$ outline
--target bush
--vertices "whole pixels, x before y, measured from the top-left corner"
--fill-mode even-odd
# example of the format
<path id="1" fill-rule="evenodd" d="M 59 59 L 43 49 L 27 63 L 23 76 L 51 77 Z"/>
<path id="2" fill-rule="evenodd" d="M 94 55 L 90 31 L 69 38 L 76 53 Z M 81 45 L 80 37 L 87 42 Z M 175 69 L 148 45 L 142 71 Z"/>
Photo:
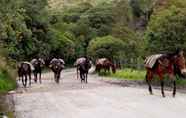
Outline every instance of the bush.
<path id="1" fill-rule="evenodd" d="M 16 74 L 15 67 L 15 62 L 12 60 L 8 58 L 7 50 L 6 50 L 2 48 L 0 48 L 0 93 L 2 92 L 6 92 L 8 91 L 16 88 L 16 82 L 15 78 L 16 76 L 15 72 Z"/>
<path id="2" fill-rule="evenodd" d="M 185 24 L 186 20 L 186 9 L 178 4 L 178 5 L 175 3 L 180 3 L 182 2 L 179 0 L 170 4 L 168 8 L 162 10 L 154 14 L 151 18 L 148 28 L 146 32 L 145 38 L 148 43 L 147 46 L 149 52 L 154 53 L 165 52 L 170 51 L 168 52 L 176 50 L 178 48 L 182 48 L 186 49 L 186 26 Z M 182 4 L 185 4 L 186 6 L 186 2 L 183 1 Z"/>
<path id="3" fill-rule="evenodd" d="M 9 91 L 15 89 L 16 85 L 16 81 L 10 78 L 9 74 L 6 72 L 8 71 L 0 70 L 0 93 Z"/>
<path id="4" fill-rule="evenodd" d="M 96 58 L 96 57 L 99 58 L 105 57 L 108 58 L 113 59 L 118 57 L 124 46 L 124 44 L 122 40 L 115 38 L 111 36 L 106 36 L 104 37 L 99 37 L 92 40 L 89 44 L 88 50 L 89 54 L 90 55 Z"/>

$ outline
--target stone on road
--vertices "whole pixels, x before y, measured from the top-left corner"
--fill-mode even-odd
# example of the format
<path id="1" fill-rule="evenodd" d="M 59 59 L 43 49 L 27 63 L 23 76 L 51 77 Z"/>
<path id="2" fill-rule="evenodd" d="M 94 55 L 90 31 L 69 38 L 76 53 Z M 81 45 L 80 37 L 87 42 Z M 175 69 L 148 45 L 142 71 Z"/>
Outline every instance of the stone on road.
<path id="1" fill-rule="evenodd" d="M 48 73 L 44 74 L 42 84 L 37 84 L 33 83 L 31 87 L 26 88 L 26 89 L 22 87 L 21 83 L 19 83 L 20 86 L 17 91 L 14 95 L 15 109 L 16 118 L 165 118 L 163 117 L 172 118 L 186 118 L 186 94 L 177 93 L 176 98 L 173 98 L 170 91 L 166 91 L 167 98 L 162 98 L 160 90 L 154 90 L 154 95 L 149 95 L 147 88 L 137 87 L 123 87 L 106 83 L 99 77 L 95 75 L 89 75 L 88 84 L 81 84 L 79 80 L 76 79 L 76 73 L 74 69 L 73 69 L 63 71 L 60 84 L 56 84 L 53 79 L 53 73 Z"/>

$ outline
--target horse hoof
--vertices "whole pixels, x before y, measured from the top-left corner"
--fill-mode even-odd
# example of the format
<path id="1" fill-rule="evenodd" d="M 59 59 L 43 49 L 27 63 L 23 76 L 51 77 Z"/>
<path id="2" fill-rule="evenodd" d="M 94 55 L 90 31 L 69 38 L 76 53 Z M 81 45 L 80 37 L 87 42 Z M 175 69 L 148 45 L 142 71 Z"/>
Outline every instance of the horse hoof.
<path id="1" fill-rule="evenodd" d="M 150 95 L 154 95 L 152 94 L 154 93 L 150 92 L 149 91 Z"/>
<path id="2" fill-rule="evenodd" d="M 167 96 L 163 95 L 161 96 L 164 98 Z"/>
<path id="3" fill-rule="evenodd" d="M 175 98 L 175 94 L 173 94 L 173 98 Z"/>

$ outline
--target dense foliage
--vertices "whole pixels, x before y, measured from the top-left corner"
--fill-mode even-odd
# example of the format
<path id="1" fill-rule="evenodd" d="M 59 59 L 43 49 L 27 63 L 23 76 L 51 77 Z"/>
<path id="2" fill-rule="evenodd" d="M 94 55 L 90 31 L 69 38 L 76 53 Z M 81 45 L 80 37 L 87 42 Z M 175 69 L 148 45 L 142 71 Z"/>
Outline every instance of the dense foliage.
<path id="1" fill-rule="evenodd" d="M 185 13 L 186 10 L 184 6 L 186 5 L 186 2 L 179 0 L 177 2 L 171 1 L 173 2 L 170 2 L 167 8 L 162 9 L 152 16 L 152 17 L 147 30 L 146 33 L 145 38 L 147 41 L 147 48 L 150 53 L 169 52 L 174 51 L 179 48 L 186 49 L 185 43 L 186 41 L 186 11 Z"/>
<path id="2" fill-rule="evenodd" d="M 81 56 L 88 55 L 95 59 L 99 57 L 105 57 L 113 59 L 113 61 L 118 61 L 127 66 L 126 64 L 133 64 L 132 67 L 136 67 L 139 63 L 143 64 L 141 59 L 147 54 L 169 51 L 173 51 L 177 48 L 185 48 L 185 22 L 186 18 L 185 5 L 186 5 L 185 1 L 179 0 L 176 1 L 172 0 L 132 0 L 128 1 L 124 0 L 116 1 L 109 0 L 109 2 L 99 0 L 95 1 L 89 1 L 85 2 L 79 1 L 68 6 L 58 9 L 52 9 L 52 6 L 55 1 L 41 0 L 1 0 L 0 5 L 1 5 L 0 12 L 0 34 L 1 48 L 5 48 L 8 57 L 17 61 L 28 60 L 37 56 L 42 57 L 47 60 L 49 60 L 53 57 L 59 57 L 64 58 L 67 64 L 73 64 L 76 58 Z"/>
<path id="3" fill-rule="evenodd" d="M 94 39 L 89 43 L 89 53 L 92 57 L 99 58 L 110 58 L 111 60 L 115 59 L 119 59 L 118 58 L 121 54 L 124 48 L 124 42 L 122 40 L 114 38 L 115 37 L 109 36 L 104 36 L 106 37 L 102 37 Z"/>

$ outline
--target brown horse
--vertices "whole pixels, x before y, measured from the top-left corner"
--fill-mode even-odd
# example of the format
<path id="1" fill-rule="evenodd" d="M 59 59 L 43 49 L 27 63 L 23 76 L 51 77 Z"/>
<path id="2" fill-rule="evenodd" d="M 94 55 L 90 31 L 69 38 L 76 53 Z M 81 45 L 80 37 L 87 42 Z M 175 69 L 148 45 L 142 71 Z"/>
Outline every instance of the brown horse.
<path id="1" fill-rule="evenodd" d="M 31 87 L 31 76 L 32 68 L 33 68 L 31 64 L 28 62 L 22 62 L 20 63 L 19 63 L 17 67 L 18 68 L 18 72 L 19 80 L 21 78 L 22 79 L 22 83 L 25 88 L 27 85 L 27 77 L 29 77 L 29 84 Z"/>
<path id="2" fill-rule="evenodd" d="M 159 78 L 161 82 L 161 92 L 163 97 L 165 97 L 164 90 L 164 83 L 163 78 L 165 74 L 167 74 L 169 78 L 173 81 L 173 97 L 175 97 L 176 91 L 176 78 L 175 76 L 176 74 L 181 75 L 185 75 L 186 71 L 185 60 L 184 55 L 182 50 L 179 50 L 174 53 L 170 54 L 155 55 L 147 58 L 146 58 L 145 62 L 145 66 L 147 71 L 146 76 L 146 81 L 149 87 L 149 90 L 150 94 L 153 94 L 151 86 L 151 80 L 153 79 L 154 75 L 158 75 Z M 152 64 L 153 62 L 155 64 Z M 150 62 L 151 64 L 149 64 Z M 152 66 L 149 66 L 150 65 Z"/>
<path id="3" fill-rule="evenodd" d="M 100 58 L 102 59 L 98 59 L 96 62 L 96 71 L 99 72 L 102 70 L 100 69 L 104 69 L 105 72 L 110 72 L 110 68 L 111 68 L 113 73 L 117 72 L 116 71 L 116 67 L 111 61 L 106 58 Z"/>

